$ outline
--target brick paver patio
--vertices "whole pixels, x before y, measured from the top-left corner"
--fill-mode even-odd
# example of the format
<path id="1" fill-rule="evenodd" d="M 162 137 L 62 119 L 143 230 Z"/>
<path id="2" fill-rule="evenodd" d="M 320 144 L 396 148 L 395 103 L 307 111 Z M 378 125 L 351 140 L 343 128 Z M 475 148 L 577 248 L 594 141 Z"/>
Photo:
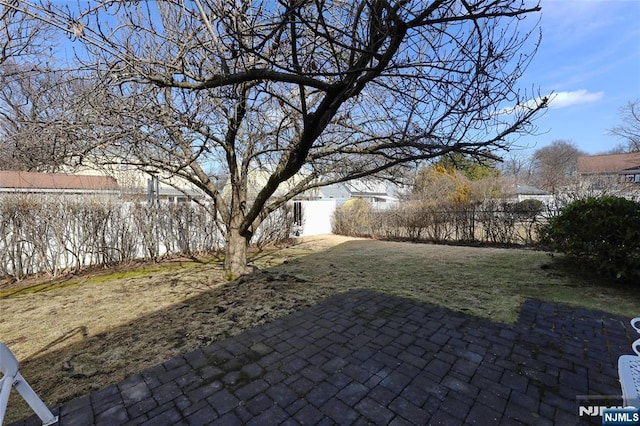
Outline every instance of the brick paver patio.
<path id="1" fill-rule="evenodd" d="M 60 426 L 115 425 L 125 424 L 170 425 L 372 424 L 414 425 L 419 424 L 555 424 L 568 425 L 589 420 L 578 415 L 578 395 L 619 395 L 616 365 L 619 355 L 631 352 L 630 345 L 635 337 L 627 319 L 602 312 L 530 300 L 526 301 L 517 324 L 508 326 L 432 305 L 372 292 L 359 290 L 330 298 L 315 306 L 164 363 L 111 386 L 53 409 L 60 417 Z M 40 424 L 34 417 L 18 424 Z"/>

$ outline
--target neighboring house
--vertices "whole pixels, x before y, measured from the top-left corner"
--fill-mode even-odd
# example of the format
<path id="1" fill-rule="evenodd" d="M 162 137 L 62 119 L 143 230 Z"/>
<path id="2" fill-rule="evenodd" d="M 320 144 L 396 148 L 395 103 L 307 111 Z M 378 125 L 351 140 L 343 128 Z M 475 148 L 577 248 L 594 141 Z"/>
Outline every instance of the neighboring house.
<path id="1" fill-rule="evenodd" d="M 293 198 L 290 203 L 293 209 L 293 217 L 295 225 L 294 236 L 308 236 L 332 233 L 332 223 L 334 211 L 348 200 L 354 198 L 361 198 L 367 200 L 376 208 L 383 208 L 388 207 L 398 202 L 400 189 L 381 180 L 371 179 L 362 179 L 343 183 L 334 184 L 312 189 L 304 192 Z M 257 167 L 249 172 L 248 181 L 248 198 L 254 197 L 264 186 L 271 175 L 272 171 L 268 165 L 260 168 Z M 276 197 L 284 194 L 292 188 L 304 178 L 304 172 L 300 172 L 289 180 L 281 184 L 274 194 Z M 227 181 L 223 188 L 222 193 L 227 197 L 230 193 L 230 183 Z"/>
<path id="2" fill-rule="evenodd" d="M 148 200 L 166 201 L 172 203 L 182 203 L 205 198 L 205 193 L 189 182 L 177 177 L 159 177 L 156 175 L 144 174 L 143 176 L 146 180 L 146 191 L 142 191 L 143 187 L 138 187 L 140 193 L 145 193 Z"/>
<path id="3" fill-rule="evenodd" d="M 337 184 L 329 185 L 318 189 L 318 193 L 320 199 L 334 199 L 339 200 L 339 205 L 350 199 L 355 198 L 363 199 L 369 202 L 376 208 L 383 208 L 392 206 L 399 201 L 399 197 L 401 192 L 401 188 L 384 181 L 370 179 L 366 180 L 362 179 Z"/>
<path id="4" fill-rule="evenodd" d="M 79 175 L 26 172 L 10 171 L 0 171 L 0 194 L 7 194 L 25 193 L 34 194 L 101 195 L 116 196 L 120 194 L 120 188 L 117 182 L 114 178 L 103 176 Z"/>
<path id="5" fill-rule="evenodd" d="M 515 202 L 519 202 L 530 199 L 542 201 L 547 206 L 551 205 L 554 201 L 554 196 L 538 188 L 529 185 L 523 184 L 518 184 L 513 188 L 513 192 L 512 196 Z"/>
<path id="6" fill-rule="evenodd" d="M 332 233 L 333 215 L 336 209 L 350 199 L 357 198 L 363 199 L 371 203 L 374 208 L 388 208 L 399 202 L 401 188 L 380 180 L 370 179 L 363 179 L 321 187 L 303 194 L 293 200 L 294 217 L 297 227 L 296 236 L 307 236 Z"/>
<path id="7" fill-rule="evenodd" d="M 582 182 L 586 184 L 593 189 L 617 192 L 622 192 L 637 191 L 640 186 L 640 152 L 633 153 L 604 155 L 586 156 L 578 157 L 578 161 L 577 168 Z"/>
<path id="8" fill-rule="evenodd" d="M 73 170 L 73 174 L 78 174 L 110 177 L 116 180 L 119 184 L 122 196 L 132 198 L 142 199 L 150 201 L 164 201 L 174 203 L 204 198 L 204 193 L 194 185 L 180 178 L 167 176 L 166 173 L 160 172 L 154 174 L 143 171 L 133 166 L 125 164 L 112 164 L 107 166 L 87 164 L 83 166 L 77 167 Z"/>

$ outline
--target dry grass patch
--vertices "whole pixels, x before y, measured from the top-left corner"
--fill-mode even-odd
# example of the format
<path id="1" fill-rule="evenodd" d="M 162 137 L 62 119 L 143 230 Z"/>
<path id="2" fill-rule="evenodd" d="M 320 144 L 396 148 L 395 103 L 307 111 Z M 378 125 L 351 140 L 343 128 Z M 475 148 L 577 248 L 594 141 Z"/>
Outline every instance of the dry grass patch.
<path id="1" fill-rule="evenodd" d="M 178 355 L 311 305 L 328 296 L 353 289 L 364 288 L 416 299 L 504 322 L 514 322 L 524 297 L 532 297 L 602 309 L 630 316 L 640 313 L 640 294 L 636 289 L 616 288 L 572 275 L 552 264 L 547 254 L 536 251 L 425 245 L 324 236 L 287 247 L 256 254 L 252 260 L 257 272 L 230 283 L 224 282 L 221 265 L 216 261 L 198 262 L 187 261 L 137 267 L 129 271 L 118 270 L 113 275 L 85 276 L 63 285 L 46 287 L 18 296 L 16 283 L 10 288 L 14 297 L 0 296 L 0 339 L 9 345 L 21 361 L 23 373 L 50 406 L 103 387 Z M 31 414 L 17 395 L 12 395 L 7 421 Z M 29 283 L 28 288 L 40 283 Z"/>

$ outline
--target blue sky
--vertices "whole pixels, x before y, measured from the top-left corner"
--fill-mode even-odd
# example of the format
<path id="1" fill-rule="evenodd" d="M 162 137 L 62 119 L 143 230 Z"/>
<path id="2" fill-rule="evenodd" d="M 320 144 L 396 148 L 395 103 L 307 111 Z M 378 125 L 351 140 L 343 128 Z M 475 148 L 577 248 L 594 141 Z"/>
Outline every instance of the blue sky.
<path id="1" fill-rule="evenodd" d="M 640 98 L 640 0 L 541 0 L 542 11 L 541 15 L 542 41 L 537 54 L 520 82 L 522 88 L 538 87 L 543 95 L 552 92 L 557 94 L 544 116 L 537 121 L 538 135 L 521 138 L 516 144 L 523 147 L 525 154 L 540 148 L 556 140 L 569 140 L 582 150 L 590 154 L 597 154 L 611 149 L 624 140 L 607 134 L 607 130 L 621 123 L 618 110 L 628 102 Z"/>

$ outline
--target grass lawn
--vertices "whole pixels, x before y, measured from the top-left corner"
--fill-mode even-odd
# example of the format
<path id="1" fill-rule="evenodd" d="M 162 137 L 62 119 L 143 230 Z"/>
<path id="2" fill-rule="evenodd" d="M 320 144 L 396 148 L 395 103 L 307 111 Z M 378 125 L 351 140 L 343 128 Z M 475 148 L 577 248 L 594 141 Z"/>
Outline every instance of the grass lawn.
<path id="1" fill-rule="evenodd" d="M 612 285 L 578 270 L 560 257 L 533 250 L 480 248 L 388 242 L 332 236 L 321 236 L 286 247 L 255 254 L 252 261 L 257 271 L 232 283 L 224 282 L 220 263 L 214 259 L 165 261 L 158 264 L 138 264 L 107 271 L 96 271 L 54 282 L 39 280 L 0 284 L 0 339 L 14 351 L 22 364 L 22 373 L 48 405 L 54 405 L 101 388 L 178 355 L 311 305 L 328 296 L 353 289 L 365 288 L 427 302 L 506 323 L 515 322 L 523 300 L 528 297 L 604 310 L 630 317 L 640 315 L 640 288 Z M 6 421 L 12 421 L 32 413 L 15 393 L 11 398 Z"/>

